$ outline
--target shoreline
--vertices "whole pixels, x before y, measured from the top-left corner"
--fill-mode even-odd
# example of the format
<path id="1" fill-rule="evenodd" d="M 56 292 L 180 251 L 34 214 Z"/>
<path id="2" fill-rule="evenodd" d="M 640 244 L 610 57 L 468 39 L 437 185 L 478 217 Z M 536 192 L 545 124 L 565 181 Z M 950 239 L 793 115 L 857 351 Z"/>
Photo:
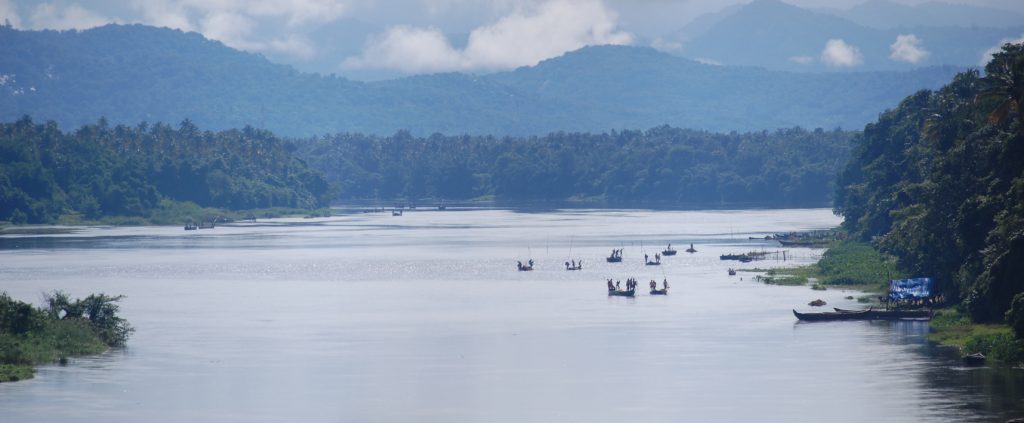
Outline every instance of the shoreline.
<path id="1" fill-rule="evenodd" d="M 810 265 L 786 268 L 765 268 L 737 269 L 738 272 L 760 273 L 752 279 L 763 283 L 788 286 L 807 286 L 815 290 L 839 289 L 856 291 L 862 294 L 856 297 L 858 302 L 867 306 L 881 305 L 875 298 L 886 293 L 885 283 L 872 283 L 874 275 L 862 273 L 864 269 L 882 266 L 887 262 L 895 264 L 869 245 L 850 241 L 836 241 L 828 247 L 818 262 Z M 972 322 L 969 317 L 958 308 L 961 304 L 948 304 L 934 309 L 935 315 L 929 322 L 928 340 L 940 346 L 957 348 L 962 355 L 980 352 L 1000 366 L 1013 367 L 1024 363 L 1024 341 L 1015 337 L 1010 326 L 1006 324 L 982 324 Z M 827 263 L 823 270 L 822 262 L 827 260 L 844 264 L 841 269 Z M 853 280 L 861 283 L 833 283 L 837 279 L 847 281 Z M 905 277 L 901 272 L 895 272 L 893 278 Z M 866 249 L 871 249 L 875 254 L 866 254 Z M 858 246 L 851 248 L 850 243 Z"/>

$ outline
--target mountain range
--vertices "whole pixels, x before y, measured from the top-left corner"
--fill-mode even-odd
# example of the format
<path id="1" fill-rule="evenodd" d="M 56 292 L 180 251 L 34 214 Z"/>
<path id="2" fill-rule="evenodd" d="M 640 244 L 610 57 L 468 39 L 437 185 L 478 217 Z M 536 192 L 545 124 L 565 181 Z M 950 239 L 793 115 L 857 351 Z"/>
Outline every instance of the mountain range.
<path id="1" fill-rule="evenodd" d="M 450 73 L 367 82 L 300 72 L 288 66 L 273 63 L 261 56 L 232 49 L 195 33 L 137 25 L 109 25 L 83 31 L 24 31 L 5 26 L 0 31 L 0 119 L 10 121 L 29 114 L 37 121 L 52 120 L 68 129 L 106 117 L 111 123 L 176 122 L 188 119 L 205 128 L 215 129 L 254 126 L 292 137 L 347 131 L 386 135 L 405 129 L 424 136 L 437 132 L 451 134 L 533 135 L 557 131 L 603 131 L 668 125 L 716 131 L 745 131 L 794 126 L 857 129 L 916 90 L 939 87 L 960 69 L 951 67 L 928 67 L 896 72 L 791 73 L 754 67 L 709 65 L 642 47 L 612 46 L 587 47 L 530 67 L 486 75 Z"/>

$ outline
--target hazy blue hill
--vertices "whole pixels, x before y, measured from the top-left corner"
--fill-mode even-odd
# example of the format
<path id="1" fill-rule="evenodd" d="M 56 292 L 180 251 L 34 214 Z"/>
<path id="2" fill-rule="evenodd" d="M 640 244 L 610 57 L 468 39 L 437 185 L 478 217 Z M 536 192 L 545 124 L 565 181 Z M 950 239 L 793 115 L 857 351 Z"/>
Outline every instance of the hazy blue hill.
<path id="1" fill-rule="evenodd" d="M 898 101 L 900 92 L 910 93 L 921 88 L 939 86 L 957 71 L 952 68 L 925 68 L 907 72 L 879 72 L 807 74 L 771 71 L 753 67 L 732 67 L 709 65 L 643 48 L 615 46 L 585 48 L 531 67 L 488 77 L 509 86 L 515 86 L 525 95 L 545 101 L 555 99 L 570 102 L 573 109 L 552 111 L 559 114 L 566 130 L 583 130 L 575 126 L 606 129 L 654 126 L 668 120 L 675 126 L 721 130 L 755 130 L 773 126 L 835 127 L 858 128 Z M 582 120 L 572 112 L 580 108 L 592 109 Z"/>
<path id="2" fill-rule="evenodd" d="M 800 71 L 847 70 L 903 70 L 932 65 L 977 66 L 982 62 L 982 54 L 1005 38 L 1018 37 L 1024 32 L 1024 19 L 1012 27 L 999 28 L 946 25 L 960 9 L 952 6 L 933 4 L 904 10 L 905 6 L 879 3 L 848 11 L 861 17 L 856 22 L 842 18 L 844 11 L 833 11 L 841 16 L 804 9 L 774 0 L 757 0 L 725 16 L 710 16 L 716 23 L 688 40 L 675 40 L 683 43 L 682 54 L 688 57 L 710 59 L 724 64 L 763 66 L 771 69 Z M 862 56 L 862 65 L 850 68 L 830 68 L 819 59 L 829 39 L 839 39 L 858 48 Z M 890 47 L 900 34 L 913 34 L 921 40 L 929 56 L 917 64 L 890 60 Z M 935 10 L 934 14 L 949 17 L 934 22 L 918 17 L 914 19 L 899 17 L 906 13 L 915 15 L 920 11 Z M 896 17 L 881 30 L 861 23 L 876 18 L 882 20 L 889 19 L 890 12 Z M 965 23 L 983 15 L 967 13 L 976 9 L 966 8 Z M 799 57 L 809 58 L 811 63 L 800 63 L 792 59 Z"/>
<path id="3" fill-rule="evenodd" d="M 861 25 L 881 29 L 904 27 L 938 26 L 945 27 L 992 27 L 1001 28 L 1020 27 L 1024 21 L 1024 14 L 1006 10 L 970 5 L 939 2 L 928 2 L 915 5 L 904 5 L 885 0 L 870 0 L 846 10 L 833 10 L 829 12 Z"/>
<path id="4" fill-rule="evenodd" d="M 112 25 L 85 31 L 22 31 L 0 27 L 0 108 L 0 120 L 11 121 L 30 114 L 36 121 L 54 120 L 68 130 L 106 116 L 111 123 L 180 122 L 187 117 L 201 127 L 214 130 L 251 126 L 269 129 L 281 135 L 300 136 L 347 131 L 389 135 L 403 128 L 424 136 L 435 132 L 507 135 L 531 135 L 563 130 L 582 131 L 651 127 L 663 124 L 720 131 L 772 129 L 791 126 L 859 128 L 903 97 L 922 88 L 938 87 L 956 71 L 951 68 L 927 68 L 906 72 L 805 74 L 768 71 L 760 68 L 711 66 L 640 47 L 591 47 L 529 67 L 492 75 L 439 74 L 368 83 L 299 72 L 290 67 L 273 64 L 261 56 L 237 51 L 193 33 L 135 25 Z"/>

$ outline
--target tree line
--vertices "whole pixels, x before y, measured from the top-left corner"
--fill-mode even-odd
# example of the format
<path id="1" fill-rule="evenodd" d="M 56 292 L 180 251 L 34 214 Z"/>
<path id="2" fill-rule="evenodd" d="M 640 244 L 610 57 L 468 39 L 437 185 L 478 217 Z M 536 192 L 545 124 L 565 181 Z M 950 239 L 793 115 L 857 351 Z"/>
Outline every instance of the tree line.
<path id="1" fill-rule="evenodd" d="M 415 137 L 405 131 L 386 137 L 347 133 L 297 141 L 299 154 L 313 167 L 320 169 L 345 199 L 459 199 L 486 198 L 502 201 L 592 200 L 613 205 L 687 205 L 755 204 L 769 206 L 826 205 L 833 190 L 835 170 L 847 161 L 853 133 L 848 131 L 795 128 L 745 133 L 718 133 L 661 126 L 647 130 L 613 131 L 599 134 L 559 132 L 540 137 L 443 136 Z"/>
<path id="2" fill-rule="evenodd" d="M 54 122 L 38 124 L 26 117 L 14 122 L 0 124 L 0 219 L 18 223 L 49 223 L 66 214 L 79 214 L 90 220 L 110 216 L 146 216 L 161 205 L 162 201 L 191 202 L 201 206 L 240 209 L 283 207 L 310 209 L 326 205 L 329 200 L 328 186 L 321 173 L 310 168 L 293 154 L 294 145 L 268 132 L 251 128 L 214 132 L 201 130 L 187 119 L 176 128 L 163 124 L 142 124 L 132 127 L 121 125 L 111 126 L 104 120 L 63 133 Z"/>
<path id="3" fill-rule="evenodd" d="M 1024 336 L 1024 237 L 1024 110 L 1024 44 L 1006 44 L 985 67 L 983 75 L 975 70 L 958 73 L 949 84 L 935 91 L 921 91 L 903 100 L 899 106 L 880 115 L 879 120 L 866 126 L 862 134 L 856 137 L 851 160 L 838 176 L 834 210 L 844 217 L 844 226 L 854 236 L 871 242 L 896 258 L 912 274 L 935 277 L 938 289 L 948 298 L 957 299 L 976 322 L 1011 322 L 1019 336 Z"/>

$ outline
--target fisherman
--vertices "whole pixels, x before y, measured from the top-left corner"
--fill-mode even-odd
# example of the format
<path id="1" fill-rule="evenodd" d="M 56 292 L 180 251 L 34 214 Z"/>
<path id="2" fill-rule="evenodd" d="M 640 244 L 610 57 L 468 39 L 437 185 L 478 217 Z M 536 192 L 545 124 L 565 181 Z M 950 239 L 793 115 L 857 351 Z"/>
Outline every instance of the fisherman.
<path id="1" fill-rule="evenodd" d="M 530 268 L 532 268 L 534 264 L 534 262 L 531 258 L 528 262 Z"/>
<path id="2" fill-rule="evenodd" d="M 607 287 L 610 292 L 616 290 L 614 285 L 612 279 L 608 279 L 607 282 Z"/>
<path id="3" fill-rule="evenodd" d="M 667 290 L 669 287 L 667 280 L 667 278 L 666 277 L 663 281 L 663 289 Z M 653 280 L 652 282 L 654 282 Z"/>
<path id="4" fill-rule="evenodd" d="M 569 270 L 569 262 L 565 262 L 564 265 L 565 263 L 566 270 Z"/>
<path id="5" fill-rule="evenodd" d="M 517 269 L 522 270 L 523 268 L 522 262 L 521 261 L 517 261 Z"/>
<path id="6" fill-rule="evenodd" d="M 581 259 L 577 266 L 577 269 L 582 269 L 582 261 Z"/>
<path id="7" fill-rule="evenodd" d="M 647 254 L 644 254 L 645 259 L 645 263 L 649 262 L 649 258 Z"/>
<path id="8" fill-rule="evenodd" d="M 649 284 L 650 288 L 652 291 L 656 290 L 657 284 L 655 280 L 651 280 Z"/>
<path id="9" fill-rule="evenodd" d="M 616 281 L 615 284 L 615 290 L 617 291 L 621 290 L 620 281 Z"/>
<path id="10" fill-rule="evenodd" d="M 571 260 L 572 262 L 572 267 L 575 268 L 577 267 L 575 261 L 576 260 Z"/>

